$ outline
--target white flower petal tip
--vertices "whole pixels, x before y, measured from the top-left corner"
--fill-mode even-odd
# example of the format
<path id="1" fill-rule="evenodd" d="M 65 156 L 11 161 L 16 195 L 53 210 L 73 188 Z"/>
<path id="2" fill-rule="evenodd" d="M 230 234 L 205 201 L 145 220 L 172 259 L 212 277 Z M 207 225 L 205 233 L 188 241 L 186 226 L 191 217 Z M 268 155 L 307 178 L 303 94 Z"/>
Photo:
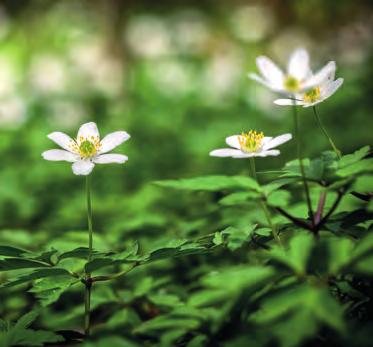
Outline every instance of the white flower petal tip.
<path id="1" fill-rule="evenodd" d="M 290 133 L 286 133 L 288 134 L 285 134 L 275 137 L 268 142 L 263 146 L 263 150 L 267 151 L 268 150 L 279 146 L 291 140 L 292 139 L 292 135 Z"/>
<path id="2" fill-rule="evenodd" d="M 75 175 L 81 175 L 85 176 L 90 174 L 91 173 L 93 169 L 95 164 L 88 160 L 79 160 L 72 165 L 72 170 Z"/>
<path id="3" fill-rule="evenodd" d="M 113 163 L 122 164 L 128 161 L 128 157 L 124 155 L 120 154 L 103 154 L 93 159 L 93 162 L 97 164 L 106 164 Z"/>
<path id="4" fill-rule="evenodd" d="M 53 150 L 49 150 L 42 153 L 42 157 L 46 160 L 51 161 L 61 161 L 74 162 L 78 160 L 79 158 L 76 154 L 69 152 L 65 150 L 55 149 L 51 149 Z"/>
<path id="5" fill-rule="evenodd" d="M 89 175 L 92 171 L 96 163 L 99 164 L 106 164 L 113 163 L 122 164 L 129 160 L 127 156 L 120 154 L 105 154 L 129 139 L 130 135 L 124 131 L 117 131 L 109 134 L 100 140 L 99 132 L 96 123 L 92 122 L 84 123 L 79 129 L 76 140 L 71 138 L 67 135 L 61 132 L 53 132 L 47 137 L 64 149 L 54 149 L 43 152 L 42 156 L 45 160 L 54 161 L 67 161 L 73 163 L 72 168 L 74 174 L 79 175 Z"/>
<path id="6" fill-rule="evenodd" d="M 101 141 L 101 146 L 100 153 L 106 153 L 110 151 L 121 144 L 126 141 L 130 138 L 130 136 L 127 132 L 123 131 L 116 131 L 105 136 Z"/>
<path id="7" fill-rule="evenodd" d="M 293 105 L 299 106 L 304 105 L 303 101 L 299 100 L 287 99 L 276 99 L 274 102 L 274 104 L 281 106 L 295 106 Z"/>

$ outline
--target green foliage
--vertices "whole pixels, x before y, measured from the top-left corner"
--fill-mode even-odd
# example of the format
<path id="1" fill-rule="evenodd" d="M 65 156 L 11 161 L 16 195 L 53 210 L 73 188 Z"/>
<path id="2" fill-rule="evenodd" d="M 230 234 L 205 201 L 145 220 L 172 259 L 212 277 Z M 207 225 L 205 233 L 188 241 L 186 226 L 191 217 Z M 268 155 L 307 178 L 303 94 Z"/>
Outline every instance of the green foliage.
<path id="1" fill-rule="evenodd" d="M 1 321 L 0 334 L 0 347 L 21 346 L 43 346 L 47 343 L 56 343 L 64 341 L 63 337 L 49 331 L 39 330 L 33 330 L 28 327 L 35 321 L 39 314 L 39 312 L 35 311 L 31 311 L 23 316 L 14 324 L 9 322 Z"/>

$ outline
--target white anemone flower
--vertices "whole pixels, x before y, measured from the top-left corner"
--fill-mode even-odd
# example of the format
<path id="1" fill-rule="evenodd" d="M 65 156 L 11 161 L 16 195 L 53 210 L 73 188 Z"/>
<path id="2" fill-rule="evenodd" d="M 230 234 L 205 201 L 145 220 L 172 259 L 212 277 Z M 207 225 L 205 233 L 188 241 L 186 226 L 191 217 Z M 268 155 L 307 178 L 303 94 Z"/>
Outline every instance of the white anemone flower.
<path id="1" fill-rule="evenodd" d="M 327 78 L 318 85 L 307 91 L 303 93 L 294 95 L 294 99 L 278 99 L 274 101 L 275 104 L 283 106 L 287 106 L 300 105 L 304 107 L 310 107 L 322 102 L 334 94 L 340 87 L 343 83 L 343 78 L 339 78 L 334 81 L 335 75 L 335 69 L 327 77 Z"/>
<path id="2" fill-rule="evenodd" d="M 321 69 L 317 73 L 313 74 L 309 65 L 309 56 L 308 51 L 302 48 L 297 48 L 290 56 L 286 73 L 285 73 L 270 59 L 264 56 L 257 57 L 256 62 L 260 75 L 253 73 L 249 73 L 248 77 L 267 87 L 273 91 L 288 95 L 293 95 L 297 93 L 303 92 L 316 86 L 321 84 L 336 68 L 335 62 L 331 61 Z"/>
<path id="3" fill-rule="evenodd" d="M 54 149 L 43 152 L 42 157 L 47 160 L 52 161 L 65 161 L 73 163 L 72 170 L 75 175 L 89 175 L 96 164 L 101 164 L 116 163 L 120 164 L 124 163 L 128 160 L 127 156 L 120 154 L 105 154 L 129 139 L 130 135 L 124 131 L 118 131 L 108 134 L 101 141 L 97 126 L 93 121 L 82 125 L 79 130 L 76 139 L 73 139 L 67 135 L 61 132 L 53 132 L 47 137 L 64 149 Z"/>
<path id="4" fill-rule="evenodd" d="M 288 141 L 292 138 L 292 134 L 285 134 L 275 137 L 265 137 L 263 133 L 250 130 L 249 132 L 227 137 L 226 142 L 231 148 L 216 149 L 210 152 L 210 156 L 222 157 L 243 158 L 257 157 L 276 156 L 280 155 L 280 151 L 274 148 Z"/>

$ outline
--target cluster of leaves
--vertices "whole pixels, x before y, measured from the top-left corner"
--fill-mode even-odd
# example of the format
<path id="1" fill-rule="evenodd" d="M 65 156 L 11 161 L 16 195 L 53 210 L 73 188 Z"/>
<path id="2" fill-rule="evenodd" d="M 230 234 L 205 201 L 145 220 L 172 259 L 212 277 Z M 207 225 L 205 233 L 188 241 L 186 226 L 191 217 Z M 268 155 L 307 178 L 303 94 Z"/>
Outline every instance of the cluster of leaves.
<path id="1" fill-rule="evenodd" d="M 94 251 L 92 260 L 87 262 L 88 249 L 81 247 L 66 251 L 51 249 L 36 253 L 24 249 L 8 246 L 0 246 L 0 268 L 5 277 L 0 290 L 9 294 L 15 286 L 25 286 L 43 308 L 38 322 L 50 332 L 29 329 L 29 325 L 37 318 L 39 311 L 34 311 L 19 319 L 17 323 L 2 322 L 2 339 L 5 346 L 25 344 L 30 340 L 36 345 L 81 339 L 82 335 L 72 333 L 75 324 L 79 324 L 83 313 L 81 294 L 87 271 L 92 273 L 93 293 L 93 342 L 85 341 L 84 345 L 173 346 L 218 346 L 237 347 L 246 345 L 262 347 L 275 344 L 285 347 L 294 347 L 309 342 L 322 346 L 338 345 L 369 346 L 368 335 L 373 323 L 372 316 L 373 236 L 371 232 L 373 209 L 370 192 L 373 172 L 373 159 L 369 157 L 369 147 L 365 147 L 352 154 L 343 156 L 339 161 L 332 152 L 325 152 L 318 158 L 305 161 L 307 179 L 310 186 L 313 214 L 309 215 L 302 194 L 302 182 L 297 161 L 290 162 L 276 175 L 276 179 L 263 184 L 244 176 L 211 176 L 155 182 L 158 186 L 212 195 L 217 209 L 204 211 L 207 221 L 216 219 L 216 213 L 220 213 L 218 222 L 210 223 L 216 229 L 194 238 L 169 240 L 145 251 L 136 243 L 119 252 Z M 262 204 L 268 207 L 281 243 L 277 244 L 272 234 L 271 226 L 257 211 Z M 77 304 L 62 314 L 58 314 L 58 306 L 63 296 L 69 296 Z M 241 215 L 246 211 L 249 216 L 232 223 L 237 210 Z"/>

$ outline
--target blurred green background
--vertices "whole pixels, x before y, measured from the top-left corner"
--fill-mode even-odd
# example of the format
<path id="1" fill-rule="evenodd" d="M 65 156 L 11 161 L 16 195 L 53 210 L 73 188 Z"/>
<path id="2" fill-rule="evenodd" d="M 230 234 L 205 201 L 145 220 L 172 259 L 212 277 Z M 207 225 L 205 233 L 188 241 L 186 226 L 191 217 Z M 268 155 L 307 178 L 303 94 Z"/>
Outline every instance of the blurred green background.
<path id="1" fill-rule="evenodd" d="M 216 226 L 199 217 L 211 208 L 207 203 L 211 197 L 190 195 L 160 189 L 150 183 L 156 180 L 198 176 L 206 174 L 246 174 L 249 168 L 246 161 L 208 157 L 209 150 L 224 146 L 225 136 L 253 128 L 272 136 L 292 131 L 290 110 L 272 104 L 276 96 L 247 78 L 247 72 L 256 70 L 254 57 L 264 53 L 284 67 L 291 51 L 297 47 L 306 47 L 310 51 L 312 68 L 316 70 L 330 60 L 336 60 L 338 68 L 337 76 L 345 78 L 345 83 L 335 95 L 320 106 L 319 112 L 339 148 L 346 154 L 371 142 L 372 136 L 373 48 L 373 4 L 368 1 L 326 1 L 322 0 L 284 1 L 138 1 L 93 0 L 85 1 L 0 1 L 0 242 L 29 248 L 50 247 L 71 248 L 71 244 L 84 245 L 86 222 L 84 190 L 84 178 L 73 175 L 69 163 L 53 163 L 42 160 L 41 153 L 57 146 L 45 137 L 52 131 L 64 131 L 73 137 L 81 123 L 95 120 L 102 134 L 121 129 L 128 131 L 133 137 L 118 149 L 130 157 L 125 165 L 96 166 L 93 175 L 93 196 L 95 247 L 123 249 L 128 242 L 135 239 L 152 241 L 176 237 L 186 237 L 213 231 Z M 330 148 L 317 127 L 310 109 L 300 109 L 304 151 L 308 157 Z M 258 160 L 258 171 L 274 170 L 296 156 L 294 142 L 283 145 L 281 157 Z"/>

